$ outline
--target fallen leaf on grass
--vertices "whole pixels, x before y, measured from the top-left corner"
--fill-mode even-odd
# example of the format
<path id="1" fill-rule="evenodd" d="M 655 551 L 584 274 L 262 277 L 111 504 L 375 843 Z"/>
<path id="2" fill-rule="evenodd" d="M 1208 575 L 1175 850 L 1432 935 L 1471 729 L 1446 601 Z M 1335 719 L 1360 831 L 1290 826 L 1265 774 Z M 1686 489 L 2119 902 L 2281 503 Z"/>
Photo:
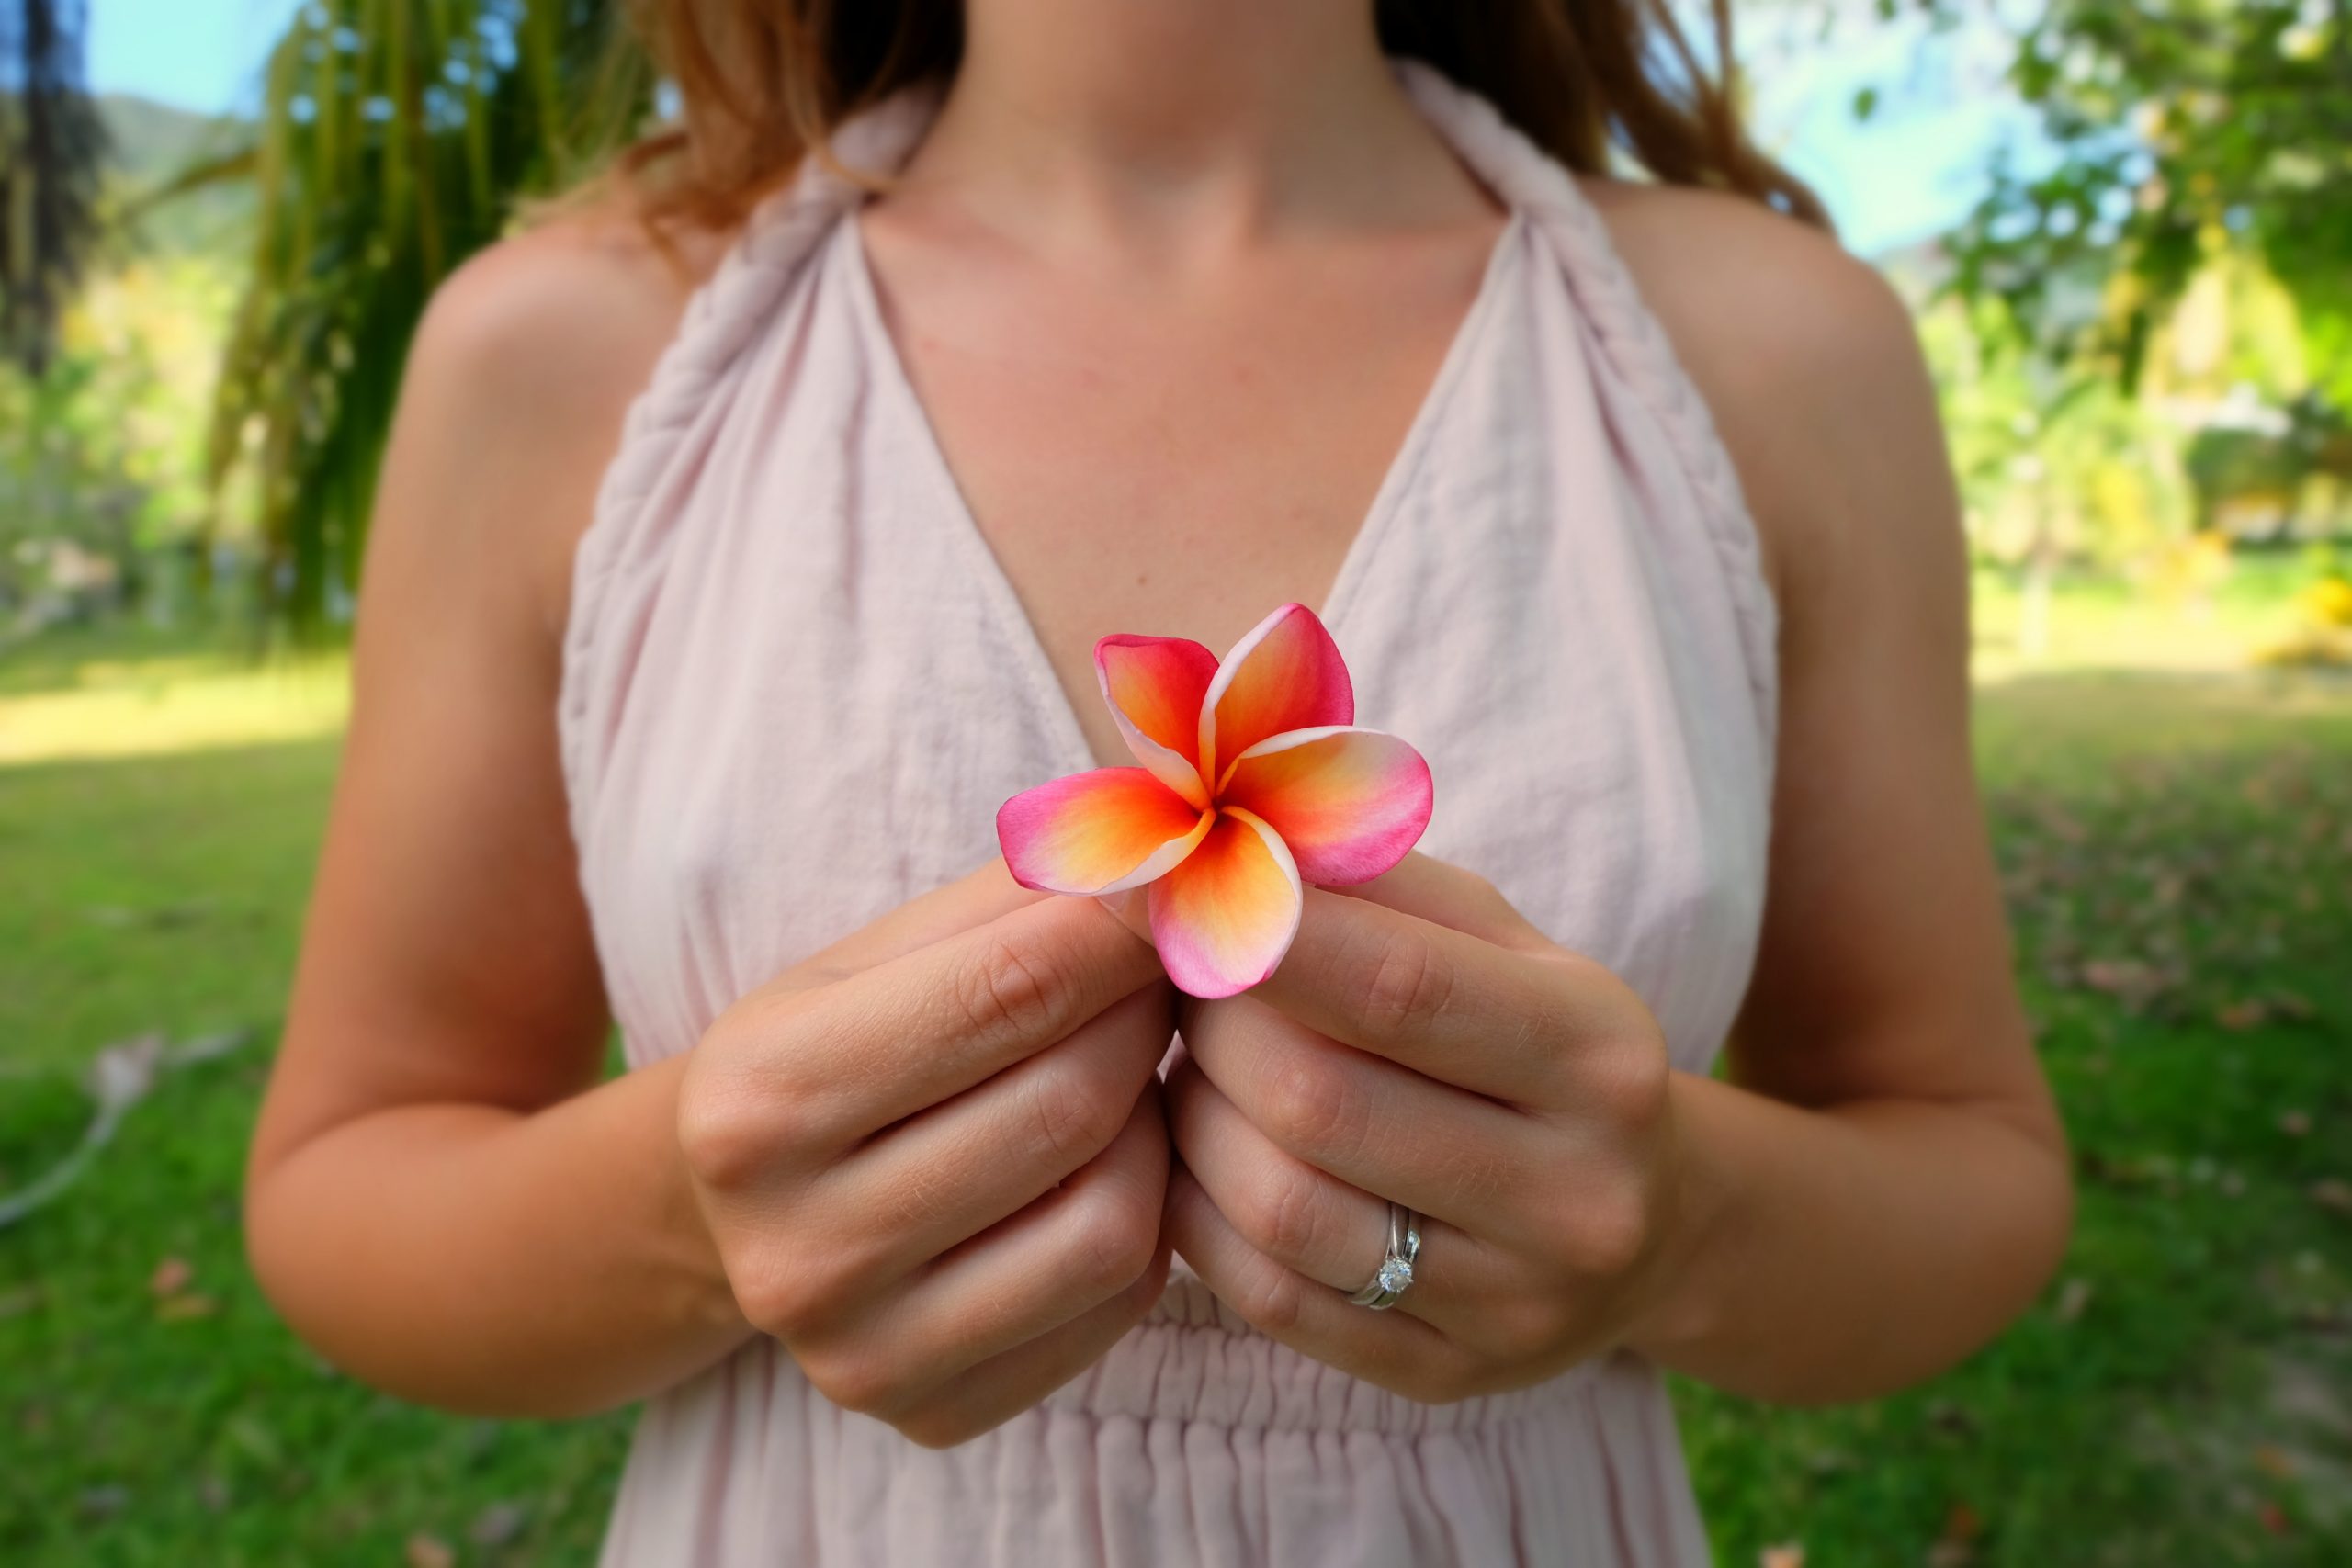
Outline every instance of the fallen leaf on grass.
<path id="1" fill-rule="evenodd" d="M 2281 1018 L 2306 1022 L 2316 1020 L 2317 1009 L 2308 998 L 2295 992 L 2281 991 L 2273 994 L 2268 999 L 2271 1010 Z"/>
<path id="2" fill-rule="evenodd" d="M 498 1547 L 512 1541 L 520 1534 L 527 1520 L 527 1510 L 521 1505 L 509 1501 L 492 1504 L 475 1518 L 468 1531 L 469 1538 L 477 1544 L 486 1547 Z"/>
<path id="3" fill-rule="evenodd" d="M 1942 1533 L 1929 1550 L 1927 1558 L 1928 1568 L 1962 1568 L 1973 1560 L 1975 1544 L 1983 1530 L 1982 1520 L 1973 1508 L 1963 1502 L 1954 1504 L 1948 1514 Z"/>
<path id="4" fill-rule="evenodd" d="M 84 1489 L 77 1497 L 77 1506 L 83 1517 L 93 1519 L 106 1519 L 114 1517 L 127 1509 L 131 1500 L 131 1494 L 127 1487 L 118 1484 L 107 1484 Z"/>
<path id="5" fill-rule="evenodd" d="M 157 1266 L 148 1280 L 148 1290 L 156 1297 L 169 1297 L 182 1293 L 194 1280 L 194 1269 L 186 1259 L 176 1257 L 166 1257 Z"/>
<path id="6" fill-rule="evenodd" d="M 1758 1568 L 1804 1568 L 1805 1553 L 1802 1544 L 1792 1542 L 1763 1548 L 1758 1556 Z"/>
<path id="7" fill-rule="evenodd" d="M 2340 1213 L 2352 1215 L 2352 1182 L 2331 1178 L 2314 1182 L 2309 1190 L 2310 1198 L 2322 1206 Z"/>
<path id="8" fill-rule="evenodd" d="M 408 1568 L 454 1568 L 458 1559 L 454 1549 L 435 1537 L 421 1533 L 412 1535 L 405 1543 L 404 1558 Z"/>
<path id="9" fill-rule="evenodd" d="M 2284 1536 L 2290 1532 L 2290 1524 L 2284 1511 L 2276 1501 L 2265 1500 L 2257 1506 L 2257 1517 L 2263 1529 L 2272 1536 Z"/>
<path id="10" fill-rule="evenodd" d="M 2286 1135 L 2299 1138 L 2308 1135 L 2312 1129 L 2312 1119 L 2307 1112 L 2298 1110 L 2291 1110 L 2280 1113 L 2277 1123 L 2279 1131 Z"/>
<path id="11" fill-rule="evenodd" d="M 2094 1287 L 2088 1280 L 2077 1277 L 2068 1279 L 2062 1287 L 2053 1310 L 2058 1322 L 2071 1324 L 2079 1320 L 2092 1297 Z"/>
<path id="12" fill-rule="evenodd" d="M 2245 1032 L 2259 1027 L 2268 1019 L 2268 1009 L 2261 999 L 2246 999 L 2222 1006 L 2216 1010 L 2215 1021 L 2220 1027 L 2233 1032 Z"/>
<path id="13" fill-rule="evenodd" d="M 1957 1437 L 1971 1437 L 1976 1429 L 1975 1417 L 1965 1406 L 1952 1401 L 1939 1400 L 1931 1404 L 1926 1413 L 1928 1424 L 1939 1431 Z"/>
<path id="14" fill-rule="evenodd" d="M 284 1468 L 287 1458 L 284 1446 L 276 1434 L 260 1417 L 249 1411 L 242 1411 L 229 1417 L 220 1430 L 228 1443 L 266 1471 L 279 1472 Z"/>
<path id="15" fill-rule="evenodd" d="M 2143 1006 L 2166 989 L 2166 976 L 2154 966 L 2136 959 L 2094 959 L 2081 965 L 2080 981 L 2087 988 L 2113 997 L 2133 1008 Z"/>
<path id="16" fill-rule="evenodd" d="M 140 908 L 119 906 L 90 906 L 84 910 L 86 918 L 96 924 L 117 930 L 144 929 L 165 930 L 199 923 L 209 918 L 217 908 L 216 900 L 201 898 L 173 905 Z"/>

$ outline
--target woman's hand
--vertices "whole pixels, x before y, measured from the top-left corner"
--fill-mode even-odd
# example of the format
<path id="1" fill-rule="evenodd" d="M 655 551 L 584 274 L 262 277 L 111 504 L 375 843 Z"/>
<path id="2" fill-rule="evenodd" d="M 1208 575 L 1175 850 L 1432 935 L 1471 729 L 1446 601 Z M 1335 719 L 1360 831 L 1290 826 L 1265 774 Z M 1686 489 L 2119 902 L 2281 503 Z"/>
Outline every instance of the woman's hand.
<path id="1" fill-rule="evenodd" d="M 1189 1005 L 1180 1018 L 1188 1056 L 1169 1079 L 1170 1118 L 1181 1162 L 1168 1194 L 1170 1237 L 1208 1286 L 1256 1327 L 1301 1352 L 1418 1400 L 1440 1402 L 1530 1385 L 1620 1341 L 1660 1288 L 1675 1221 L 1678 1167 L 1667 1053 L 1658 1027 L 1638 998 L 1600 966 L 1550 944 L 1485 881 L 1419 854 L 1351 897 L 1310 889 L 1295 944 L 1272 978 L 1234 999 Z M 1421 1244 L 1413 1283 L 1390 1311 L 1374 1312 L 1348 1301 L 1382 1261 L 1390 1199 L 1418 1212 Z"/>
<path id="2" fill-rule="evenodd" d="M 1173 997 L 1152 950 L 1097 903 L 1023 892 L 999 863 L 899 911 L 745 998 L 715 1023 L 695 1050 L 679 1097 L 680 1137 L 702 1209 L 741 1311 L 753 1325 L 779 1338 L 821 1393 L 932 1446 L 962 1441 L 1029 1407 L 1096 1359 L 1157 1301 L 1169 1262 L 1160 1230 L 1169 1155 L 1157 1070 L 1174 1033 Z"/>

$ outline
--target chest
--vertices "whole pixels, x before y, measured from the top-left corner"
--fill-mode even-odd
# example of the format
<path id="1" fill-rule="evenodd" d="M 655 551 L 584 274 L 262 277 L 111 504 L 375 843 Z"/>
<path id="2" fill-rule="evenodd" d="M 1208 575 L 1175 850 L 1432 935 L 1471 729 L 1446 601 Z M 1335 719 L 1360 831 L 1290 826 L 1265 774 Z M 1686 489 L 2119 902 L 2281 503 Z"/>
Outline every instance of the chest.
<path id="1" fill-rule="evenodd" d="M 1276 603 L 1322 604 L 1374 513 L 1478 304 L 1497 255 L 1502 220 L 1377 242 L 1280 244 L 1197 276 L 1100 265 L 1066 270 L 961 246 L 950 265 L 884 205 L 854 222 L 844 240 L 925 431 L 974 529 L 1001 567 L 1098 760 L 1125 762 L 1125 751 L 1096 696 L 1091 649 L 1101 636 L 1125 630 L 1192 637 L 1221 651 Z"/>
<path id="2" fill-rule="evenodd" d="M 1188 552 L 1140 545 L 1149 529 L 1121 525 L 1131 548 L 1090 554 L 1089 506 L 1116 507 L 1120 464 L 1079 457 L 1091 480 L 1054 471 L 1114 425 L 1065 402 L 1077 433 L 1020 448 L 1038 474 L 984 451 L 978 480 L 952 472 L 877 315 L 836 248 L 762 315 L 757 336 L 702 399 L 662 479 L 597 542 L 608 578 L 567 661 L 567 714 L 585 884 L 606 980 L 637 1061 L 684 1048 L 725 1005 L 802 955 L 989 858 L 996 807 L 1020 789 L 1125 752 L 1099 726 L 1090 645 L 1102 630 L 1173 631 L 1222 646 L 1282 597 L 1317 602 L 1348 659 L 1363 719 L 1411 739 L 1439 781 L 1425 851 L 1488 875 L 1547 935 L 1607 964 L 1651 1000 L 1685 1065 L 1703 1066 L 1743 988 L 1762 897 L 1770 738 L 1724 559 L 1642 414 L 1600 376 L 1573 297 L 1531 251 L 1499 273 L 1419 392 L 1355 515 L 1255 554 L 1277 523 L 1245 485 L 1223 491 L 1166 458 L 1129 495 L 1148 520 L 1159 489 L 1231 499 L 1236 516 L 1196 518 L 1178 536 L 1210 561 L 1183 592 L 1158 576 Z M 1248 463 L 1284 471 L 1262 441 Z"/>

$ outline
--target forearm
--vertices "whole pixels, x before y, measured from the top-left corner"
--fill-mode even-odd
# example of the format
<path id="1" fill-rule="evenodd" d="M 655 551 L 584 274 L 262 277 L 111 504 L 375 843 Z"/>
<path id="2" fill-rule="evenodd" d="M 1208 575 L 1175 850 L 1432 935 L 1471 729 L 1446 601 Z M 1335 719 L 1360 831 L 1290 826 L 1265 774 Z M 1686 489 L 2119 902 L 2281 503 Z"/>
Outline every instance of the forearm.
<path id="1" fill-rule="evenodd" d="M 1662 1269 L 1663 1292 L 1628 1342 L 1661 1363 L 1736 1393 L 1797 1404 L 1882 1396 L 1940 1371 L 1984 1343 L 2030 1302 L 2057 1265 L 2071 1222 L 2071 1190 L 2063 1146 L 2033 1117 L 1983 1104 L 1881 1100 L 1807 1110 L 1710 1078 L 1678 1073 L 1672 1091 L 1684 1179 Z"/>
<path id="2" fill-rule="evenodd" d="M 296 1330 L 331 1359 L 370 1383 L 422 1403 L 490 1414 L 554 1416 L 591 1413 L 650 1394 L 710 1365 L 749 1337 L 693 1199 L 674 1133 L 682 1058 L 628 1074 L 541 1111 L 521 1113 L 482 1104 L 420 1104 L 372 1112 L 313 1136 L 258 1172 L 248 1197 L 249 1249 L 263 1287 Z"/>

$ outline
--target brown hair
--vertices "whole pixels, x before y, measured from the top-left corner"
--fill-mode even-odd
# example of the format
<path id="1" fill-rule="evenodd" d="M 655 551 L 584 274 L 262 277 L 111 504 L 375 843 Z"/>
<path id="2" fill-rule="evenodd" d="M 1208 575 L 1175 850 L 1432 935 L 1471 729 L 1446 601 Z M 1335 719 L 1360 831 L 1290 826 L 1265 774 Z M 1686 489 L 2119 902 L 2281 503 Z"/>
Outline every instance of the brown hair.
<path id="1" fill-rule="evenodd" d="M 1506 118 L 1570 170 L 1605 175 L 1617 153 L 1662 183 L 1735 192 L 1827 228 L 1819 198 L 1748 141 L 1733 103 L 1730 0 L 1710 0 L 1713 53 L 1724 64 L 1720 76 L 1705 71 L 1665 0 L 1375 0 L 1379 37 L 1385 51 L 1419 58 L 1493 103 Z M 636 34 L 680 93 L 681 120 L 632 146 L 616 168 L 651 221 L 725 228 L 741 220 L 759 198 L 786 180 L 804 155 L 829 157 L 829 136 L 844 119 L 907 85 L 951 75 L 963 45 L 961 0 L 629 0 Z"/>

